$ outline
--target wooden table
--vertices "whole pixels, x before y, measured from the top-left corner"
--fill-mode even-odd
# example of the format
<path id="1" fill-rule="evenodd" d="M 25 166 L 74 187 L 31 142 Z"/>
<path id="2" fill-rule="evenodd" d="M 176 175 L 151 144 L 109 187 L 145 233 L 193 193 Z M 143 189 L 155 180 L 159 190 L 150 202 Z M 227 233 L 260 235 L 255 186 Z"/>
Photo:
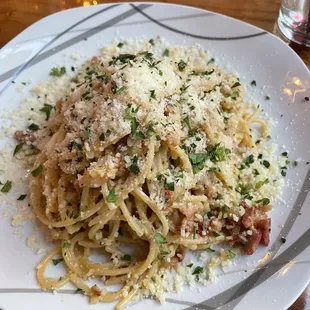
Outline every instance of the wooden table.
<path id="1" fill-rule="evenodd" d="M 0 3 L 0 47 L 4 45 L 10 40 L 24 29 L 33 23 L 42 18 L 53 13 L 63 10 L 79 6 L 85 6 L 94 5 L 102 3 L 115 2 L 125 2 L 127 1 L 107 0 L 109 1 L 95 0 L 90 0 L 86 1 L 80 0 L 2 0 Z M 280 5 L 281 0 L 187 0 L 164 0 L 159 2 L 168 2 L 194 6 L 220 13 L 236 18 L 264 29 L 270 32 L 273 32 Z M 310 310 L 310 284 L 308 287 L 289 310 Z M 297 52 L 310 69 L 310 49 L 296 47 L 292 46 Z"/>

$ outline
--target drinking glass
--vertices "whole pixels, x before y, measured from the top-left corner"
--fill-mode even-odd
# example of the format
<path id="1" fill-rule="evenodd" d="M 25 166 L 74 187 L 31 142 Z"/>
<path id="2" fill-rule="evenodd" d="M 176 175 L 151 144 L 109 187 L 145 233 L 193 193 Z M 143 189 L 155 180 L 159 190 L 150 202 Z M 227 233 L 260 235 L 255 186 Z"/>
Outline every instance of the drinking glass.
<path id="1" fill-rule="evenodd" d="M 277 23 L 279 29 L 282 33 L 288 40 L 293 41 L 301 45 L 310 47 L 310 0 L 283 0 L 281 6 Z"/>

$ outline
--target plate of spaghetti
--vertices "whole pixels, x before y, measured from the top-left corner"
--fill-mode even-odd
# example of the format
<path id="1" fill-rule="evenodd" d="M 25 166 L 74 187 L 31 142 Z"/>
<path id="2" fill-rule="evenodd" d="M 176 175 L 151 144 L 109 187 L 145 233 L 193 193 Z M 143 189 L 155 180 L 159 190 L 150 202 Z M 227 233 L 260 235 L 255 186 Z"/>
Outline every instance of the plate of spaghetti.
<path id="1" fill-rule="evenodd" d="M 309 232 L 306 218 L 309 214 L 309 147 L 306 134 L 309 129 L 309 72 L 300 59 L 283 43 L 274 36 L 254 27 L 224 16 L 183 6 L 144 3 L 107 5 L 69 10 L 47 17 L 24 31 L 0 51 L 1 67 L 0 77 L 1 159 L 0 167 L 2 228 L 1 243 L 7 249 L 0 259 L 4 275 L 0 279 L 0 305 L 4 310 L 21 306 L 25 309 L 39 309 L 44 301 L 45 309 L 89 308 L 123 309 L 127 307 L 169 309 L 227 309 L 285 309 L 292 303 L 309 281 Z M 49 28 L 50 23 L 57 25 L 54 30 Z M 297 281 L 295 287 L 291 288 L 292 281 Z M 276 284 L 278 291 L 270 291 Z"/>

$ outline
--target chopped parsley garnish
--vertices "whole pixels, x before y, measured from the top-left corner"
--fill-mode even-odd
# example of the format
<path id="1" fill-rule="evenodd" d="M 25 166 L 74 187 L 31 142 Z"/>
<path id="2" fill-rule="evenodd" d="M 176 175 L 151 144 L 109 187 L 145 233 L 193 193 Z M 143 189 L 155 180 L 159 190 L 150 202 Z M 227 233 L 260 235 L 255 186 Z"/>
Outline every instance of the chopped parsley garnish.
<path id="1" fill-rule="evenodd" d="M 262 203 L 265 207 L 265 205 L 269 205 L 270 203 L 270 199 L 266 198 L 264 198 L 255 202 L 258 203 Z"/>
<path id="2" fill-rule="evenodd" d="M 191 263 L 185 266 L 189 267 L 187 268 L 191 268 L 193 265 L 193 263 Z"/>
<path id="3" fill-rule="evenodd" d="M 247 166 L 250 166 L 253 162 L 254 164 L 254 157 L 252 154 L 247 157 L 245 162 Z"/>
<path id="4" fill-rule="evenodd" d="M 104 141 L 105 139 L 105 133 L 101 133 L 99 137 L 99 141 Z"/>
<path id="5" fill-rule="evenodd" d="M 65 74 L 66 73 L 66 69 L 64 66 L 60 68 L 55 67 L 51 69 L 50 74 L 52 76 L 60 77 L 61 76 Z"/>
<path id="6" fill-rule="evenodd" d="M 288 156 L 288 152 L 285 152 L 281 153 L 282 156 L 287 157 Z"/>
<path id="7" fill-rule="evenodd" d="M 207 76 L 212 74 L 215 70 L 213 69 L 209 71 L 197 72 L 193 71 L 189 76 Z"/>
<path id="8" fill-rule="evenodd" d="M 207 248 L 206 251 L 211 253 L 215 252 L 215 250 L 210 248 Z"/>
<path id="9" fill-rule="evenodd" d="M 254 169 L 253 170 L 253 175 L 256 176 L 260 174 L 256 168 Z"/>
<path id="10" fill-rule="evenodd" d="M 264 185 L 269 183 L 269 179 L 268 178 L 263 181 L 260 181 L 255 184 L 255 189 L 259 189 Z"/>
<path id="11" fill-rule="evenodd" d="M 250 85 L 253 86 L 257 86 L 256 82 L 257 81 L 253 80 Z"/>
<path id="12" fill-rule="evenodd" d="M 263 165 L 268 169 L 270 167 L 270 163 L 266 160 L 263 160 Z"/>
<path id="13" fill-rule="evenodd" d="M 118 94 L 116 95 L 120 94 L 128 88 L 125 86 L 121 86 L 123 87 L 114 90 L 114 94 Z"/>
<path id="14" fill-rule="evenodd" d="M 159 141 L 161 140 L 161 137 L 158 135 L 156 135 L 156 140 Z"/>
<path id="15" fill-rule="evenodd" d="M 136 55 L 130 54 L 121 54 L 117 57 L 113 56 L 111 61 L 109 62 L 109 66 L 114 65 L 118 64 L 116 63 L 119 62 L 122 64 L 125 64 L 129 62 L 130 60 L 134 60 L 136 57 Z"/>
<path id="16" fill-rule="evenodd" d="M 112 189 L 109 193 L 106 199 L 107 202 L 110 203 L 115 203 L 117 199 L 117 194 L 115 193 L 115 189 Z"/>
<path id="17" fill-rule="evenodd" d="M 220 236 L 220 234 L 214 231 L 212 231 L 212 233 L 215 238 L 219 236 Z"/>
<path id="18" fill-rule="evenodd" d="M 6 182 L 2 188 L 1 187 L 1 192 L 3 193 L 7 193 L 11 190 L 12 186 L 12 182 L 10 181 L 6 181 Z"/>
<path id="19" fill-rule="evenodd" d="M 164 236 L 160 233 L 157 232 L 154 237 L 154 239 L 158 245 L 162 245 L 166 241 Z"/>
<path id="20" fill-rule="evenodd" d="M 236 100 L 239 96 L 240 95 L 239 91 L 235 90 L 231 92 L 233 93 L 230 94 L 230 97 L 234 100 Z"/>
<path id="21" fill-rule="evenodd" d="M 199 275 L 203 272 L 203 268 L 204 267 L 199 266 L 195 267 L 195 268 L 192 274 L 192 275 L 196 275 L 196 281 L 200 280 L 199 279 Z"/>
<path id="22" fill-rule="evenodd" d="M 150 98 L 156 100 L 157 99 L 156 96 L 155 90 L 150 90 Z"/>
<path id="23" fill-rule="evenodd" d="M 265 100 L 270 100 L 270 97 L 269 96 L 265 96 Z"/>
<path id="24" fill-rule="evenodd" d="M 150 39 L 149 42 L 153 47 L 155 44 L 154 39 Z"/>
<path id="25" fill-rule="evenodd" d="M 84 293 L 85 292 L 81 289 L 79 288 L 78 287 L 74 293 L 76 294 L 80 293 Z"/>
<path id="26" fill-rule="evenodd" d="M 21 144 L 17 144 L 15 148 L 13 153 L 13 157 L 21 150 L 24 144 L 25 143 L 19 143 Z"/>
<path id="27" fill-rule="evenodd" d="M 25 194 L 26 195 L 21 195 L 16 199 L 19 201 L 21 201 L 25 199 L 27 195 Z"/>
<path id="28" fill-rule="evenodd" d="M 207 66 L 208 65 L 215 62 L 215 60 L 216 59 L 212 58 L 207 62 Z"/>
<path id="29" fill-rule="evenodd" d="M 124 47 L 122 46 L 125 44 L 121 42 L 119 43 L 118 43 L 117 47 L 120 48 Z"/>
<path id="30" fill-rule="evenodd" d="M 174 191 L 175 190 L 175 186 L 174 182 L 167 182 L 166 178 L 164 184 L 164 185 L 166 189 L 170 191 Z"/>
<path id="31" fill-rule="evenodd" d="M 127 261 L 131 261 L 132 259 L 131 255 L 127 254 L 124 254 L 123 258 L 122 256 L 122 260 Z"/>
<path id="32" fill-rule="evenodd" d="M 170 54 L 168 49 L 165 49 L 163 53 L 163 57 L 164 56 L 168 57 L 169 55 Z"/>
<path id="33" fill-rule="evenodd" d="M 294 167 L 297 167 L 298 166 L 298 162 L 296 161 L 294 161 L 293 164 Z"/>
<path id="34" fill-rule="evenodd" d="M 193 169 L 194 174 L 198 173 L 198 172 L 204 168 L 204 164 L 207 158 L 208 158 L 208 154 L 192 153 L 188 155 L 188 156 L 191 162 Z"/>
<path id="35" fill-rule="evenodd" d="M 133 105 L 129 104 L 128 104 L 125 110 L 126 115 L 125 118 L 126 119 L 130 120 L 135 117 L 138 111 L 139 111 L 139 107 L 135 108 L 131 106 Z"/>
<path id="36" fill-rule="evenodd" d="M 40 129 L 38 125 L 34 123 L 32 123 L 32 124 L 28 126 L 28 130 L 29 129 L 33 131 L 36 131 Z"/>
<path id="37" fill-rule="evenodd" d="M 236 257 L 236 255 L 233 251 L 229 250 L 227 254 L 227 258 L 230 259 L 232 259 Z"/>
<path id="38" fill-rule="evenodd" d="M 236 188 L 236 191 L 245 199 L 253 200 L 251 199 L 253 198 L 250 194 L 250 187 L 247 186 L 243 184 L 238 184 Z"/>
<path id="39" fill-rule="evenodd" d="M 90 93 L 90 91 L 85 91 L 87 92 L 84 92 L 81 96 L 82 99 L 86 99 L 86 100 L 90 99 L 90 95 L 89 97 Z"/>
<path id="40" fill-rule="evenodd" d="M 236 82 L 230 87 L 233 88 L 238 87 L 242 85 L 238 82 Z"/>
<path id="41" fill-rule="evenodd" d="M 258 159 L 262 159 L 263 155 L 261 154 L 259 154 L 258 157 Z"/>
<path id="42" fill-rule="evenodd" d="M 189 119 L 189 116 L 186 116 L 183 120 L 183 121 L 187 126 L 189 130 L 192 130 Z"/>
<path id="43" fill-rule="evenodd" d="M 32 171 L 31 172 L 32 176 L 36 177 L 37 176 L 43 172 L 45 168 L 44 167 L 41 163 L 37 168 Z"/>
<path id="44" fill-rule="evenodd" d="M 67 241 L 66 241 L 62 243 L 61 248 L 68 248 L 72 245 Z"/>
<path id="45" fill-rule="evenodd" d="M 58 258 L 60 259 L 52 259 L 53 265 L 55 266 L 59 264 L 59 263 L 63 261 L 63 258 Z"/>
<path id="46" fill-rule="evenodd" d="M 130 165 L 128 168 L 129 171 L 135 174 L 138 174 L 140 171 L 140 169 L 137 162 L 138 162 L 138 157 L 136 156 L 134 156 Z"/>
<path id="47" fill-rule="evenodd" d="M 45 113 L 46 115 L 46 119 L 44 120 L 48 120 L 50 117 L 51 112 L 53 108 L 53 106 L 48 104 L 44 104 L 44 107 L 40 109 L 40 111 Z"/>
<path id="48" fill-rule="evenodd" d="M 185 68 L 187 64 L 182 60 L 178 63 L 178 69 L 182 72 Z"/>
<path id="49" fill-rule="evenodd" d="M 284 178 L 286 175 L 286 171 L 282 170 L 281 173 L 281 174 Z"/>
<path id="50" fill-rule="evenodd" d="M 208 150 L 209 159 L 213 162 L 221 162 L 226 160 L 227 156 L 227 155 L 231 153 L 231 151 L 223 146 L 220 146 L 220 143 L 214 145 L 210 148 Z"/>

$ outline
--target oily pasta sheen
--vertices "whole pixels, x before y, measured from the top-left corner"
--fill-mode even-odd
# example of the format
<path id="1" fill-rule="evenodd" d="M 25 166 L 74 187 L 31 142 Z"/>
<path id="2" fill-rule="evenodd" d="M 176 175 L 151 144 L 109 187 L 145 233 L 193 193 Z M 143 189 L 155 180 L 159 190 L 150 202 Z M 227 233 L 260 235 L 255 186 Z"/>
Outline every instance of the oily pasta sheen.
<path id="1" fill-rule="evenodd" d="M 113 46 L 87 61 L 72 80 L 70 89 L 55 105 L 54 113 L 38 131 L 24 133 L 31 136 L 32 146 L 38 149 L 31 174 L 29 188 L 30 204 L 39 220 L 47 227 L 57 247 L 43 259 L 37 270 L 37 279 L 42 289 L 57 290 L 69 281 L 89 296 L 91 303 L 117 301 L 116 309 L 122 309 L 146 287 L 149 280 L 161 270 L 172 268 L 184 259 L 187 250 L 206 250 L 216 244 L 226 244 L 229 248 L 238 246 L 244 254 L 253 254 L 259 244 L 267 246 L 269 242 L 270 220 L 267 215 L 272 197 L 268 175 L 273 174 L 275 179 L 278 174 L 266 157 L 264 150 L 269 133 L 268 124 L 259 117 L 260 106 L 245 102 L 245 88 L 235 74 L 227 74 L 215 64 L 203 50 L 197 46 L 192 48 L 167 47 L 159 52 L 152 52 L 153 46 L 147 41 L 139 51 Z M 57 255 L 64 259 L 67 274 L 59 279 L 45 277 L 45 269 Z M 90 257 L 95 249 L 109 258 L 104 262 L 93 262 Z M 107 289 L 88 284 L 89 278 L 99 278 Z M 121 284 L 119 291 L 109 291 L 108 285 Z M 122 249 L 133 244 L 136 250 L 130 254 Z"/>

